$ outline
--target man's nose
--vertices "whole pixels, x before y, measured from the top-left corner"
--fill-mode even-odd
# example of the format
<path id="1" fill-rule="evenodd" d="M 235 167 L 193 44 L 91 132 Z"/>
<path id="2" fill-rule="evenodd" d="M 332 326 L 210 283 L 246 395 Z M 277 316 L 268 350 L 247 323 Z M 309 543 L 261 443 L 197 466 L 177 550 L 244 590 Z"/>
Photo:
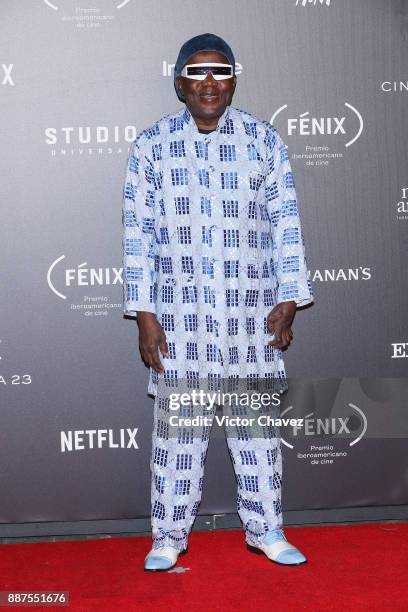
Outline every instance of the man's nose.
<path id="1" fill-rule="evenodd" d="M 207 73 L 205 78 L 203 82 L 212 82 L 216 83 L 216 80 L 215 80 L 211 71 L 210 69 Z"/>

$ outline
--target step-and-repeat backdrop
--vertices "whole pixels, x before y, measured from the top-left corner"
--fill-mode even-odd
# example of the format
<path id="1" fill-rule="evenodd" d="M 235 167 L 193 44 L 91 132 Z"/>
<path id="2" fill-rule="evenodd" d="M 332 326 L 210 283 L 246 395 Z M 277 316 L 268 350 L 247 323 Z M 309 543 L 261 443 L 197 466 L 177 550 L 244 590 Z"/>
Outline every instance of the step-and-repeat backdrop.
<path id="1" fill-rule="evenodd" d="M 122 316 L 122 191 L 128 148 L 137 133 L 164 115 L 181 107 L 173 88 L 173 66 L 182 42 L 197 34 L 211 31 L 227 39 L 236 54 L 238 82 L 233 104 L 275 124 L 290 149 L 316 302 L 296 315 L 293 346 L 285 353 L 287 372 L 294 380 L 286 415 L 304 417 L 303 434 L 284 441 L 284 510 L 408 504 L 407 428 L 408 304 L 407 253 L 408 213 L 407 103 L 408 99 L 408 4 L 403 0 L 265 0 L 242 1 L 124 0 L 2 0 L 0 8 L 1 204 L 0 453 L 1 523 L 147 517 L 150 510 L 150 452 L 153 399 L 147 395 L 148 371 L 140 359 L 136 321 Z M 236 481 L 223 437 L 212 433 L 200 514 L 235 512 Z"/>

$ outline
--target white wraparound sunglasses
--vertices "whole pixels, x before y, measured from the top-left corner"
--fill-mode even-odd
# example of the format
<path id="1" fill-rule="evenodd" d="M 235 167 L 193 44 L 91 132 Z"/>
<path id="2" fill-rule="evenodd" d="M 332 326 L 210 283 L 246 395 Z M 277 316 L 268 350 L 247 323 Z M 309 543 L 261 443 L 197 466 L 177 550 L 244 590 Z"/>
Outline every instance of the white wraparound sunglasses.
<path id="1" fill-rule="evenodd" d="M 231 64 L 217 63 L 196 63 L 194 64 L 188 64 L 182 69 L 181 76 L 195 80 L 204 80 L 209 72 L 211 72 L 214 79 L 217 80 L 222 80 L 234 77 L 233 76 L 233 67 Z"/>

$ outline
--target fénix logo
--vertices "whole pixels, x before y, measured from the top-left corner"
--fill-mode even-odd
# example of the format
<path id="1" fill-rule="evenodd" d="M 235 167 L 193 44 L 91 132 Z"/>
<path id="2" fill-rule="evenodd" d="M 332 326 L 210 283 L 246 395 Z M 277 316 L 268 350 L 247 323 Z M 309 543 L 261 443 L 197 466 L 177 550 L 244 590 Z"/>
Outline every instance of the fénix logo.
<path id="1" fill-rule="evenodd" d="M 162 76 L 167 77 L 173 77 L 175 64 L 174 63 L 170 63 L 163 59 L 162 64 Z M 237 62 L 235 64 L 235 74 L 240 75 L 243 70 L 243 65 Z"/>
<path id="2" fill-rule="evenodd" d="M 314 6 L 319 5 L 323 5 L 330 6 L 330 4 L 331 0 L 296 0 L 296 6 L 303 6 L 312 5 Z"/>
<path id="3" fill-rule="evenodd" d="M 288 117 L 286 121 L 286 131 L 288 136 L 296 135 L 304 137 L 305 136 L 346 136 L 344 146 L 348 147 L 355 143 L 361 135 L 364 124 L 363 119 L 360 113 L 354 106 L 345 101 L 346 113 L 332 116 L 312 116 L 309 111 L 302 113 L 297 117 Z M 288 110 L 288 104 L 284 104 L 274 112 L 269 123 L 274 124 L 276 118 L 284 111 Z"/>
<path id="4" fill-rule="evenodd" d="M 67 288 L 113 286 L 111 285 L 123 284 L 122 275 L 123 268 L 109 267 L 89 267 L 87 262 L 82 262 L 75 268 L 70 268 L 66 267 L 61 270 L 59 265 L 65 258 L 64 254 L 52 262 L 47 272 L 47 283 L 52 292 L 60 298 L 66 301 L 67 295 L 63 292 Z M 63 285 L 60 290 L 56 288 L 56 282 L 53 276 L 57 276 L 60 281 Z"/>
<path id="5" fill-rule="evenodd" d="M 301 426 L 295 425 L 291 426 L 291 433 L 294 438 L 304 439 L 310 437 L 344 438 L 350 440 L 349 446 L 354 446 L 363 438 L 367 430 L 367 418 L 362 409 L 352 403 L 349 403 L 341 409 L 345 413 L 341 416 L 316 417 L 313 411 L 308 414 L 303 418 L 298 420 L 302 421 Z M 294 406 L 289 406 L 281 412 L 281 419 L 288 413 L 294 410 Z M 282 442 L 289 448 L 293 450 L 294 446 L 282 437 Z"/>
<path id="6" fill-rule="evenodd" d="M 397 343 L 391 343 L 392 351 L 391 358 L 408 358 L 408 342 L 401 342 Z"/>
<path id="7" fill-rule="evenodd" d="M 8 86 L 14 86 L 15 84 L 12 77 L 11 73 L 13 69 L 14 65 L 15 64 L 1 64 L 2 76 L 1 85 Z"/>
<path id="8" fill-rule="evenodd" d="M 44 140 L 49 149 L 52 156 L 94 155 L 109 154 L 116 154 L 128 152 L 130 143 L 134 141 L 137 135 L 137 131 L 136 126 L 132 125 L 122 126 L 117 125 L 113 126 L 100 125 L 98 126 L 78 126 L 48 127 L 44 129 Z"/>
<path id="9" fill-rule="evenodd" d="M 388 93 L 389 92 L 401 92 L 405 93 L 408 92 L 408 81 L 383 81 L 381 84 L 381 90 Z"/>
<path id="10" fill-rule="evenodd" d="M 401 188 L 401 198 L 399 202 L 397 204 L 397 209 L 396 211 L 398 220 L 408 220 L 408 187 L 405 187 Z"/>
<path id="11" fill-rule="evenodd" d="M 312 281 L 331 282 L 361 280 L 370 280 L 372 276 L 371 268 L 360 266 L 356 268 L 321 269 L 316 269 L 312 276 Z"/>
<path id="12" fill-rule="evenodd" d="M 60 432 L 60 448 L 62 453 L 84 450 L 93 450 L 102 448 L 139 449 L 135 438 L 139 428 L 122 428 L 118 430 L 107 429 L 71 430 Z"/>
<path id="13" fill-rule="evenodd" d="M 78 0 L 43 0 L 44 5 L 53 11 L 63 22 L 73 24 L 75 27 L 84 29 L 99 28 L 110 23 L 115 20 L 119 11 L 129 4 L 133 0 L 87 0 L 86 6 L 80 6 Z"/>

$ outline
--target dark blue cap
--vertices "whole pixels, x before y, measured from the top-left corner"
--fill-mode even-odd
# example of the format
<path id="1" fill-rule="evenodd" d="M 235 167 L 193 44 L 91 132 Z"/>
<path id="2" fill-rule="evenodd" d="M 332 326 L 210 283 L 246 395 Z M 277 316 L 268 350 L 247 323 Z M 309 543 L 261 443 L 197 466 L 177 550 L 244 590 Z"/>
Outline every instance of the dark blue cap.
<path id="1" fill-rule="evenodd" d="M 190 39 L 183 44 L 178 55 L 174 70 L 174 84 L 177 94 L 178 92 L 175 81 L 176 77 L 181 76 L 181 71 L 189 58 L 197 52 L 206 51 L 216 51 L 226 56 L 229 62 L 233 67 L 235 74 L 235 60 L 234 55 L 229 45 L 220 37 L 211 33 L 204 33 L 196 36 Z"/>

